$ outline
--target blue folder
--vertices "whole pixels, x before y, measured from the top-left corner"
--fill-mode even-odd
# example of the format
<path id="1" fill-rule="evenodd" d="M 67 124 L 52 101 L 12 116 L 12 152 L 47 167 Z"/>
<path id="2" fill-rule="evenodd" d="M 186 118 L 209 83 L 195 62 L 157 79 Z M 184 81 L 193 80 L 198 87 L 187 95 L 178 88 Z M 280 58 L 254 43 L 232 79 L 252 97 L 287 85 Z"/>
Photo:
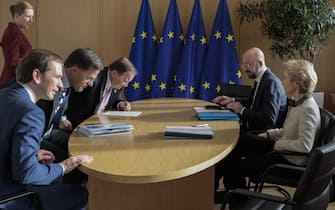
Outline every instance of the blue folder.
<path id="1" fill-rule="evenodd" d="M 240 120 L 238 114 L 234 113 L 218 113 L 213 112 L 209 113 L 197 113 L 196 116 L 201 120 Z"/>

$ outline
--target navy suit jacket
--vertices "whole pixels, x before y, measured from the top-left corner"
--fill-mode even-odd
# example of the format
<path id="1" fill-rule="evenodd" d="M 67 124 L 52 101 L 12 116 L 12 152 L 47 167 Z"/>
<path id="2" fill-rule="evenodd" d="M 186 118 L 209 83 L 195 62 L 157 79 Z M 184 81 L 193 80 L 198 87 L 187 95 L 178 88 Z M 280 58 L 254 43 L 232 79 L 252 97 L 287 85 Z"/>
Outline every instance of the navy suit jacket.
<path id="1" fill-rule="evenodd" d="M 103 96 L 104 91 L 106 84 L 108 73 L 108 69 L 106 68 L 100 72 L 97 77 L 92 87 L 85 88 L 82 92 L 75 92 L 73 89 L 70 94 L 68 105 L 66 112 L 67 119 L 71 122 L 74 129 L 78 125 L 83 121 L 94 114 Z M 115 109 L 117 108 L 117 104 L 124 99 L 123 94 L 123 89 L 119 90 L 115 89 L 112 92 L 106 107 L 105 110 Z"/>
<path id="2" fill-rule="evenodd" d="M 17 189 L 17 185 L 22 184 L 22 188 L 25 184 L 42 185 L 47 185 L 51 183 L 61 181 L 63 170 L 59 164 L 43 164 L 38 161 L 37 156 L 40 147 L 41 135 L 42 137 L 45 120 L 43 111 L 35 104 L 31 101 L 27 92 L 21 85 L 15 83 L 10 86 L 0 90 L 0 98 L 2 98 L 0 105 L 0 116 L 5 119 L 0 121 L 0 146 L 0 183 L 8 186 L 6 190 L 10 191 L 12 186 L 13 190 Z"/>
<path id="3" fill-rule="evenodd" d="M 285 91 L 283 86 L 279 78 L 269 69 L 263 74 L 263 75 L 258 88 L 252 110 L 251 106 L 253 98 L 253 94 L 250 95 L 247 100 L 243 101 L 239 101 L 247 108 L 243 112 L 241 118 L 244 124 L 248 124 L 248 130 L 264 130 L 277 127 L 281 127 L 284 120 L 286 116 L 287 107 L 286 103 L 287 99 Z"/>

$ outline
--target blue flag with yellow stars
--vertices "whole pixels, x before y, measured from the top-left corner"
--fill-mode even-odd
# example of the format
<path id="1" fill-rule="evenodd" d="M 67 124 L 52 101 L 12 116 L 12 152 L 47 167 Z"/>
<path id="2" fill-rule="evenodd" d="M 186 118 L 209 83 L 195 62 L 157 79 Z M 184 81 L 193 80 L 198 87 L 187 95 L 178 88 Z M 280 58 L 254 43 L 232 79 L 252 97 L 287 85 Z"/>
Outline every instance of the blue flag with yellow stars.
<path id="1" fill-rule="evenodd" d="M 204 58 L 207 48 L 207 42 L 200 3 L 199 0 L 195 0 L 194 3 L 192 14 L 188 28 L 187 34 L 185 37 L 185 45 L 177 69 L 176 73 L 173 79 L 174 83 L 172 92 L 172 96 L 176 97 L 191 98 L 196 98 L 197 94 L 201 71 L 203 66 Z"/>
<path id="2" fill-rule="evenodd" d="M 171 0 L 166 18 L 164 27 L 162 35 L 159 41 L 160 46 L 159 47 L 158 53 L 150 80 L 151 80 L 151 86 L 147 86 L 145 90 L 150 91 L 151 88 L 151 94 L 152 98 L 158 98 L 168 96 L 169 94 L 172 79 L 175 73 L 176 63 L 178 62 L 183 45 L 184 40 L 184 36 L 182 30 L 179 13 L 177 5 L 176 0 Z"/>
<path id="3" fill-rule="evenodd" d="M 138 72 L 132 81 L 125 90 L 125 93 L 128 101 L 133 101 L 148 98 L 145 88 L 149 79 L 151 75 L 155 57 L 157 52 L 157 41 L 154 28 L 149 1 L 147 0 L 143 0 L 141 6 L 134 35 L 132 42 L 131 52 L 129 58 L 136 68 Z"/>
<path id="4" fill-rule="evenodd" d="M 229 13 L 226 0 L 220 0 L 219 6 L 217 10 L 216 16 L 212 30 L 209 46 L 201 76 L 200 85 L 199 98 L 205 100 L 210 101 L 217 96 L 220 91 L 220 84 L 225 83 L 236 84 L 240 84 L 242 81 L 238 58 Z"/>

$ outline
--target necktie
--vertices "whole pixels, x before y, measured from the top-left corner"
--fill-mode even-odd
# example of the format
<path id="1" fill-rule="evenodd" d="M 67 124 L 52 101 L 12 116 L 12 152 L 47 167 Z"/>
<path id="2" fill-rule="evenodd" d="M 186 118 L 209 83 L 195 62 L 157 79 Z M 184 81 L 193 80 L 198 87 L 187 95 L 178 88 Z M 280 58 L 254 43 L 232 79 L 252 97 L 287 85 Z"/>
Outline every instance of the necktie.
<path id="1" fill-rule="evenodd" d="M 253 93 L 252 98 L 253 96 L 252 101 L 250 108 L 251 109 L 252 109 L 254 104 L 257 93 L 258 88 L 258 84 L 257 81 L 255 81 L 253 86 L 252 95 Z"/>
<path id="2" fill-rule="evenodd" d="M 61 118 L 69 97 L 70 93 L 70 88 L 64 88 L 63 90 L 62 88 L 60 95 L 58 96 L 56 108 L 54 110 L 51 117 L 48 129 L 44 136 L 45 136 L 49 135 L 53 128 L 57 128 L 59 124 Z"/>
<path id="3" fill-rule="evenodd" d="M 108 101 L 110 97 L 112 91 L 112 87 L 109 87 L 105 92 L 100 103 L 96 112 L 98 114 L 102 113 L 103 112 L 105 108 L 108 103 Z"/>

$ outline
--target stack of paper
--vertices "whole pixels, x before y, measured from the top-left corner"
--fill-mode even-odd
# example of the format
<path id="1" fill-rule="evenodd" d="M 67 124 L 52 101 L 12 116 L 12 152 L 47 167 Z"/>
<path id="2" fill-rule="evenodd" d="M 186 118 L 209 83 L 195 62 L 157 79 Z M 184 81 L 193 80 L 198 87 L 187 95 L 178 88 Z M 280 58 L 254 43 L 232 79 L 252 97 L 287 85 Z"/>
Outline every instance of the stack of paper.
<path id="1" fill-rule="evenodd" d="M 135 128 L 131 125 L 127 123 L 111 123 L 107 124 L 90 124 L 82 125 L 78 126 L 78 132 L 90 137 L 99 136 L 105 136 L 115 134 L 131 133 L 134 129 Z"/>
<path id="2" fill-rule="evenodd" d="M 166 126 L 165 131 L 164 137 L 167 138 L 187 138 L 206 139 L 212 139 L 213 137 L 213 131 L 210 127 L 206 126 L 181 126 Z"/>
<path id="3" fill-rule="evenodd" d="M 207 109 L 204 107 L 194 107 L 195 113 L 196 111 L 196 116 L 201 120 L 239 120 L 239 118 L 238 114 L 234 113 L 229 110 L 223 109 L 224 110 L 218 109 Z"/>

